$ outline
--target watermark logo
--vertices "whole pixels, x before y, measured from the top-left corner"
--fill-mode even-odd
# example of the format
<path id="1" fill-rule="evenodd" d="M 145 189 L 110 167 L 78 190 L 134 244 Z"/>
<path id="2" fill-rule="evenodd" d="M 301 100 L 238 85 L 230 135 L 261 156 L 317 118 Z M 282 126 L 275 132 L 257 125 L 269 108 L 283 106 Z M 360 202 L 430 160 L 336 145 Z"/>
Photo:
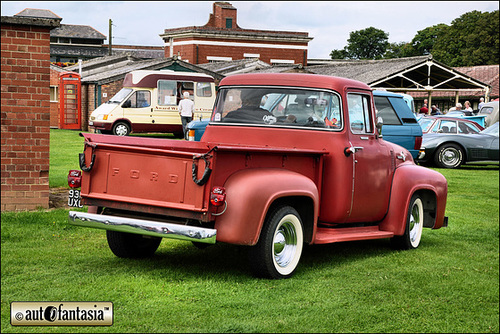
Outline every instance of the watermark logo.
<path id="1" fill-rule="evenodd" d="M 112 302 L 11 302 L 11 325 L 14 326 L 109 326 L 113 325 L 113 306 Z"/>

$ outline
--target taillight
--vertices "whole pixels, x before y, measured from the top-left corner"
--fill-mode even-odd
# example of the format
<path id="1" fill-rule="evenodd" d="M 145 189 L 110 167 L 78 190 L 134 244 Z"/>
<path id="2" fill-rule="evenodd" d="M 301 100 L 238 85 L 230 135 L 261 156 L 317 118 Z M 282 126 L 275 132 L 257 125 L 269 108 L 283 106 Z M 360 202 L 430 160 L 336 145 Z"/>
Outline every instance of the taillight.
<path id="1" fill-rule="evenodd" d="M 190 141 L 194 141 L 195 139 L 195 130 L 189 130 L 188 133 L 188 140 Z"/>
<path id="2" fill-rule="evenodd" d="M 421 148 L 422 140 L 422 136 L 420 136 L 415 138 L 415 144 L 414 148 L 415 150 L 419 150 Z"/>
<path id="3" fill-rule="evenodd" d="M 80 188 L 81 186 L 81 170 L 70 170 L 68 176 L 68 185 L 72 188 Z"/>
<path id="4" fill-rule="evenodd" d="M 210 195 L 210 203 L 215 206 L 218 207 L 224 205 L 226 197 L 226 192 L 224 187 L 214 187 L 211 192 Z"/>

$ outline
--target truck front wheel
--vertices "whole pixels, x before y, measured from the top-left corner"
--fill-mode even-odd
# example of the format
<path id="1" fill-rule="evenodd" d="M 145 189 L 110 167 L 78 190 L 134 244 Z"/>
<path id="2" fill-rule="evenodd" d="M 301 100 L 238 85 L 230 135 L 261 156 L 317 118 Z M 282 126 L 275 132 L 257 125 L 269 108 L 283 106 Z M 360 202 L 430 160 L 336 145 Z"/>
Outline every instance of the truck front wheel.
<path id="1" fill-rule="evenodd" d="M 106 232 L 108 244 L 111 250 L 117 257 L 126 258 L 140 258 L 152 256 L 158 248 L 161 242 L 162 238 L 158 237 L 152 237 L 135 234 L 113 231 L 107 230 Z"/>
<path id="2" fill-rule="evenodd" d="M 404 249 L 404 250 L 417 248 L 420 244 L 423 227 L 424 209 L 423 202 L 421 198 L 418 194 L 414 194 L 410 200 L 410 204 L 408 208 L 408 214 L 406 222 L 405 231 L 402 236 L 394 236 L 391 240 L 392 246 L 396 249 Z"/>
<path id="3" fill-rule="evenodd" d="M 255 275 L 261 277 L 275 279 L 287 278 L 292 276 L 299 262 L 303 247 L 303 228 L 300 216 L 295 209 L 289 206 L 282 206 L 275 210 L 268 218 L 265 222 L 258 242 L 250 251 L 250 261 L 251 267 Z"/>

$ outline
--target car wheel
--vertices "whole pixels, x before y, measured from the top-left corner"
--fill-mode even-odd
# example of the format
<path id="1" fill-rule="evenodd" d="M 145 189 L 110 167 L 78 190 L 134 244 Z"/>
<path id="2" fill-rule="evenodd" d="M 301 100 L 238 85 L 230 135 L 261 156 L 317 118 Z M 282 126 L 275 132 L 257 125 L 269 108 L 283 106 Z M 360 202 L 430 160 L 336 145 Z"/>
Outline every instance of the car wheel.
<path id="1" fill-rule="evenodd" d="M 108 244 L 111 250 L 117 257 L 126 258 L 142 258 L 152 256 L 158 248 L 161 242 L 162 238 L 158 237 L 153 237 L 108 230 L 106 232 Z"/>
<path id="2" fill-rule="evenodd" d="M 415 194 L 411 198 L 407 216 L 404 234 L 401 236 L 394 236 L 391 240 L 392 246 L 396 249 L 404 249 L 404 250 L 417 248 L 420 244 L 423 227 L 424 209 L 423 201 L 419 195 Z"/>
<path id="3" fill-rule="evenodd" d="M 447 168 L 458 168 L 464 161 L 464 153 L 462 149 L 458 145 L 449 143 L 451 144 L 445 144 L 438 149 L 434 157 L 434 161 L 438 167 Z"/>
<path id="4" fill-rule="evenodd" d="M 292 276 L 299 262 L 303 247 L 303 229 L 301 220 L 299 215 L 295 209 L 289 206 L 282 206 L 273 212 L 265 222 L 258 242 L 250 251 L 250 260 L 251 268 L 256 276 L 260 277 L 276 279 L 287 278 Z"/>
<path id="5" fill-rule="evenodd" d="M 129 135 L 130 133 L 130 128 L 128 124 L 123 122 L 118 122 L 113 126 L 113 130 L 112 131 L 114 135 L 123 136 Z"/>

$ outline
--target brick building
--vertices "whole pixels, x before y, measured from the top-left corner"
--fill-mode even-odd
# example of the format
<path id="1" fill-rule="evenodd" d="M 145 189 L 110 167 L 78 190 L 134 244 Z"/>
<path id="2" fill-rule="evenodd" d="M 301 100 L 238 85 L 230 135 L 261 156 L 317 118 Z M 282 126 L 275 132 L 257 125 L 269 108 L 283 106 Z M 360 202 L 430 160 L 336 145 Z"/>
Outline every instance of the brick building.
<path id="1" fill-rule="evenodd" d="M 45 18 L 34 18 L 1 16 L 1 147 L 1 211 L 14 210 L 29 210 L 49 207 L 50 104 L 50 30 L 60 25 L 60 20 Z"/>
<path id="2" fill-rule="evenodd" d="M 242 29 L 237 25 L 237 9 L 227 2 L 214 2 L 213 11 L 210 15 L 208 23 L 203 26 L 195 26 L 171 29 L 165 29 L 161 36 L 165 43 L 165 57 L 179 56 L 183 60 L 195 64 L 201 64 L 218 61 L 227 61 L 250 58 L 258 58 L 262 61 L 271 64 L 298 64 L 307 65 L 307 52 L 308 44 L 313 38 L 309 37 L 307 32 L 293 32 L 258 30 Z"/>

